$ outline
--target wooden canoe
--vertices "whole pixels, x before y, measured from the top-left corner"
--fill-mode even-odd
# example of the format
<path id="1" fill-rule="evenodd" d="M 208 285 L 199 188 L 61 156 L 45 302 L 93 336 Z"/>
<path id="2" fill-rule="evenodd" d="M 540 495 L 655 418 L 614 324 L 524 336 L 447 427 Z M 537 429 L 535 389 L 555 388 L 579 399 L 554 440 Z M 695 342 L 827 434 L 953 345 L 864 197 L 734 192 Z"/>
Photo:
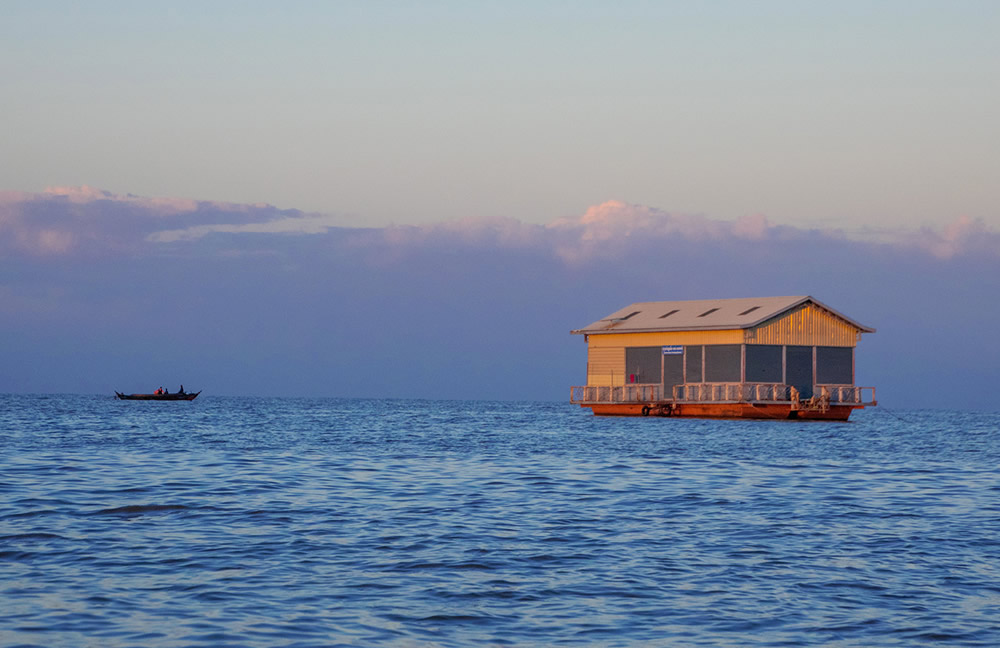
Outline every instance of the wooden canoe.
<path id="1" fill-rule="evenodd" d="M 192 401 L 201 393 L 200 391 L 191 393 L 187 392 L 183 393 L 153 394 L 125 394 L 115 391 L 117 398 L 123 400 L 146 400 L 169 401 Z"/>

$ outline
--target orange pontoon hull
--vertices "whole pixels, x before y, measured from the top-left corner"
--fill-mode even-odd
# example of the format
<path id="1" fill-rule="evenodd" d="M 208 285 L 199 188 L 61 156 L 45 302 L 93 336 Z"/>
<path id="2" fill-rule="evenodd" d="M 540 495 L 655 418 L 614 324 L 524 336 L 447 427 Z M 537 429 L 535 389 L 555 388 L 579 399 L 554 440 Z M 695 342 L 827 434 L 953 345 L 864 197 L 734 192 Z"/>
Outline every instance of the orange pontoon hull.
<path id="1" fill-rule="evenodd" d="M 667 416 L 697 418 L 715 418 L 736 419 L 740 418 L 761 419 L 783 419 L 847 421 L 853 409 L 863 409 L 863 405 L 831 405 L 825 411 L 820 409 L 793 409 L 792 404 L 710 403 L 682 403 L 658 405 L 651 405 L 640 403 L 582 403 L 581 407 L 590 408 L 597 416 Z"/>

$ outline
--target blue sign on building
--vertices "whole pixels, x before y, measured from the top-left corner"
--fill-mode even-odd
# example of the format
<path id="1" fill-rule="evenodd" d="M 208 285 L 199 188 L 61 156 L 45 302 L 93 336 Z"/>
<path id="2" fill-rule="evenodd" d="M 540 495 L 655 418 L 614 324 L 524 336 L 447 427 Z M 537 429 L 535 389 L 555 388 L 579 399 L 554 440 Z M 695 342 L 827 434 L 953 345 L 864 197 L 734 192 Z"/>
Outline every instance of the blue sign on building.
<path id="1" fill-rule="evenodd" d="M 663 346 L 662 351 L 663 355 L 683 355 L 683 346 L 679 345 L 670 345 L 668 346 Z"/>

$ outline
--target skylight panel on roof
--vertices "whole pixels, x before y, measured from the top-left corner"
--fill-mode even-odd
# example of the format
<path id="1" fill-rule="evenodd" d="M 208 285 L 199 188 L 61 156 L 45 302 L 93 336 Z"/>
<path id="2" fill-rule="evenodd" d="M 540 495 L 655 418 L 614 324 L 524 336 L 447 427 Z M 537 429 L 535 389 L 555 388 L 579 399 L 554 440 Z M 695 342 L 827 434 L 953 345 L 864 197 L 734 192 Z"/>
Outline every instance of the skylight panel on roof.
<path id="1" fill-rule="evenodd" d="M 642 311 L 634 311 L 629 314 L 617 319 L 617 321 L 622 321 L 627 320 L 634 316 L 639 314 Z"/>
<path id="2" fill-rule="evenodd" d="M 680 311 L 678 310 L 680 309 L 674 309 L 665 314 L 660 316 L 659 319 L 663 319 L 668 317 Z"/>
<path id="3" fill-rule="evenodd" d="M 719 310 L 719 308 L 712 308 L 707 311 L 699 315 L 698 317 L 705 317 Z"/>
<path id="4" fill-rule="evenodd" d="M 759 306 L 754 306 L 744 311 L 739 314 L 740 316 L 744 316 L 760 308 Z"/>

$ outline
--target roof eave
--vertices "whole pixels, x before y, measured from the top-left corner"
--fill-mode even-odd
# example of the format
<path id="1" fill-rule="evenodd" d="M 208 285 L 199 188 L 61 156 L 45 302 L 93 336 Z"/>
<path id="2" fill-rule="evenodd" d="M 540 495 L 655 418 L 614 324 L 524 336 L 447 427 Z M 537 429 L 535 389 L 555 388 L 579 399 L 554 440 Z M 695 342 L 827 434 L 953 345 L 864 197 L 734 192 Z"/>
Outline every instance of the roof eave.
<path id="1" fill-rule="evenodd" d="M 588 335 L 609 334 L 653 333 L 664 332 L 698 331 L 737 330 L 743 330 L 752 327 L 744 325 L 729 325 L 727 326 L 678 327 L 669 328 L 659 327 L 654 328 L 614 329 L 581 329 L 569 331 L 572 334 L 584 334 Z"/>

